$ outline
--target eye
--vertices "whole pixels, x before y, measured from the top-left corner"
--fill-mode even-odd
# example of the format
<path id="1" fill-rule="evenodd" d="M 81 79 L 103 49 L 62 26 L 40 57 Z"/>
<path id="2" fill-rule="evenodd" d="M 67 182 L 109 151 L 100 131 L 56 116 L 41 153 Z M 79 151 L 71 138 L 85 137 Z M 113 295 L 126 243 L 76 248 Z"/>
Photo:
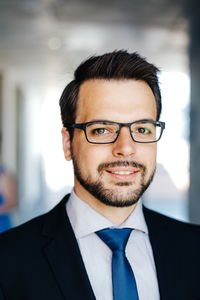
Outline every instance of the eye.
<path id="1" fill-rule="evenodd" d="M 108 130 L 105 128 L 97 128 L 93 130 L 92 133 L 92 134 L 97 135 L 102 135 L 108 133 Z"/>
<path id="2" fill-rule="evenodd" d="M 151 134 L 151 130 L 149 128 L 141 127 L 137 129 L 137 132 L 140 134 L 144 135 Z"/>

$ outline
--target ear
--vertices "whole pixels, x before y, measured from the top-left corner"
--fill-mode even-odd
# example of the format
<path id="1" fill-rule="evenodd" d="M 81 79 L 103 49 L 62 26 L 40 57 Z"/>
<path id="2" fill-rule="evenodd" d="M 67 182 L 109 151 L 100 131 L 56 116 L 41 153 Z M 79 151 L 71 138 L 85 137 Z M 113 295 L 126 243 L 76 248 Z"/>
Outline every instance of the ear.
<path id="1" fill-rule="evenodd" d="M 68 131 L 64 126 L 61 131 L 62 135 L 63 147 L 64 155 L 66 160 L 70 161 L 72 157 L 71 156 L 71 146 L 70 135 Z"/>

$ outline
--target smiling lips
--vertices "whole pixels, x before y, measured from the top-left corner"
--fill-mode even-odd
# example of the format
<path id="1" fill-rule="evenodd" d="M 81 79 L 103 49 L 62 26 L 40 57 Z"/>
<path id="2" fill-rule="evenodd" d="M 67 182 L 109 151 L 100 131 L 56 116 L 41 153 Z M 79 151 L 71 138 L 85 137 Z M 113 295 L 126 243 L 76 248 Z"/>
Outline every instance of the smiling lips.
<path id="1" fill-rule="evenodd" d="M 112 176 L 120 180 L 124 180 L 124 179 L 128 180 L 128 179 L 130 180 L 134 178 L 139 171 L 140 170 L 135 170 L 127 168 L 125 169 L 120 169 L 106 170 L 106 172 L 110 174 Z"/>

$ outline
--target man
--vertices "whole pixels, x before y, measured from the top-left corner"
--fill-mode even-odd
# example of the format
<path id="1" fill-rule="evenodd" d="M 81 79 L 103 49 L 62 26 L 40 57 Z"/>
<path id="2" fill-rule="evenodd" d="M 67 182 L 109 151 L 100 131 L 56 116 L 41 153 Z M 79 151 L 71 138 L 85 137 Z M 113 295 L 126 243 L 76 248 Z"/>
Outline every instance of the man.
<path id="1" fill-rule="evenodd" d="M 74 190 L 68 195 L 50 212 L 3 234 L 0 239 L 0 300 L 64 299 L 71 300 L 85 299 L 90 300 L 137 300 L 195 300 L 200 299 L 200 227 L 178 222 L 142 207 L 141 196 L 152 180 L 155 171 L 157 142 L 161 137 L 165 124 L 159 121 L 161 101 L 157 75 L 158 69 L 135 53 L 130 54 L 125 51 L 116 51 L 104 55 L 90 58 L 79 66 L 75 72 L 75 78 L 65 89 L 60 100 L 61 113 L 63 125 L 62 133 L 65 158 L 73 161 L 75 179 Z"/>

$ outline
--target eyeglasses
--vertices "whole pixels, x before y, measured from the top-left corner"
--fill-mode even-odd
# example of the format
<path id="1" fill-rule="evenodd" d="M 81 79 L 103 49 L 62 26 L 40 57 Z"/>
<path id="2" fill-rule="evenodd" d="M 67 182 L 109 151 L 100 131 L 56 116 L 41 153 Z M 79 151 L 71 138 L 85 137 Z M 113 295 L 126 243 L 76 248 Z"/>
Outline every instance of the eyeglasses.
<path id="1" fill-rule="evenodd" d="M 85 123 L 74 124 L 66 123 L 64 126 L 67 128 L 76 128 L 84 130 L 86 139 L 89 143 L 96 144 L 105 144 L 114 143 L 117 139 L 120 133 L 121 127 L 128 127 L 132 138 L 135 142 L 140 143 L 153 143 L 159 141 L 165 128 L 165 122 L 149 120 L 141 120 L 130 123 L 121 123 L 109 121 L 105 121 L 101 120 L 102 121 L 93 121 Z"/>

